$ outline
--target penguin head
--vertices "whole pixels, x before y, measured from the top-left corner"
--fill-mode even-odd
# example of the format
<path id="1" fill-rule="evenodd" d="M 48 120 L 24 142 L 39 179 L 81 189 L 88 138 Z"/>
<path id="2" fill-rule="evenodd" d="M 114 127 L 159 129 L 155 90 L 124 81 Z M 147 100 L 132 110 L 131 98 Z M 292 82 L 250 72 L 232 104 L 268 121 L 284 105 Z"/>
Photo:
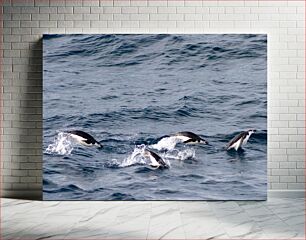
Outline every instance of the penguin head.
<path id="1" fill-rule="evenodd" d="M 199 142 L 200 143 L 208 145 L 209 144 L 208 141 L 205 140 L 201 138 Z"/>
<path id="2" fill-rule="evenodd" d="M 249 133 L 247 134 L 251 134 L 250 135 L 256 132 L 256 129 L 250 129 L 246 131 Z"/>
<path id="3" fill-rule="evenodd" d="M 100 142 L 95 142 L 95 144 L 93 144 L 99 148 L 103 148 L 102 144 L 98 143 Z"/>

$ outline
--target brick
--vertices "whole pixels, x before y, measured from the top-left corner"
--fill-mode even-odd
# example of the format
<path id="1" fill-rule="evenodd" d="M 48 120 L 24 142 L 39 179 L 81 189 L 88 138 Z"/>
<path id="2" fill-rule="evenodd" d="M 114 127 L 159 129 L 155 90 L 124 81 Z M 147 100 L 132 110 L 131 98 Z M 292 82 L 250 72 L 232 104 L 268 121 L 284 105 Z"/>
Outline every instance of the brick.
<path id="1" fill-rule="evenodd" d="M 40 13 L 48 14 L 52 14 L 57 13 L 57 7 L 40 7 L 39 10 L 40 8 Z M 50 0 L 52 1 L 54 0 Z"/>
<path id="2" fill-rule="evenodd" d="M 79 28 L 89 28 L 90 26 L 90 21 L 74 21 L 74 27 Z"/>
<path id="3" fill-rule="evenodd" d="M 225 7 L 210 7 L 209 9 L 209 13 L 215 14 L 216 13 L 225 13 Z"/>
<path id="4" fill-rule="evenodd" d="M 262 14 L 266 13 L 267 14 L 277 13 L 279 12 L 277 7 L 264 7 L 258 6 L 260 7 L 255 7 L 251 8 L 251 13 Z"/>
<path id="5" fill-rule="evenodd" d="M 138 10 L 139 13 L 157 13 L 158 9 L 157 7 L 139 7 Z"/>
<path id="6" fill-rule="evenodd" d="M 305 174 L 305 169 L 289 169 L 289 175 L 292 176 L 299 176 L 297 175 L 302 176 Z"/>
<path id="7" fill-rule="evenodd" d="M 296 176 L 280 176 L 280 182 L 283 183 L 281 182 L 286 183 L 292 183 L 296 182 Z"/>
<path id="8" fill-rule="evenodd" d="M 177 7 L 177 13 L 190 14 L 196 13 L 195 7 Z"/>
<path id="9" fill-rule="evenodd" d="M 99 20 L 102 21 L 109 21 L 113 20 L 113 14 L 99 14 Z"/>
<path id="10" fill-rule="evenodd" d="M 305 182 L 303 183 L 288 183 L 288 189 L 292 189 L 296 190 L 300 189 L 305 190 Z"/>
<path id="11" fill-rule="evenodd" d="M 31 183 L 36 182 L 36 177 L 27 176 L 25 177 L 20 177 L 20 181 L 23 183 Z"/>
<path id="12" fill-rule="evenodd" d="M 279 176 L 268 176 L 268 182 L 271 183 L 278 183 L 279 181 Z"/>
<path id="13" fill-rule="evenodd" d="M 70 0 L 65 2 L 67 3 L 64 5 L 68 6 L 77 7 L 75 6 L 81 7 L 82 5 L 83 0 Z"/>
<path id="14" fill-rule="evenodd" d="M 121 9 L 121 13 L 126 14 L 133 14 L 138 13 L 138 8 L 136 7 L 122 7 Z"/>
<path id="15" fill-rule="evenodd" d="M 58 0 L 50 0 L 50 6 L 63 6 L 63 8 L 66 4 L 66 1 Z"/>
<path id="16" fill-rule="evenodd" d="M 13 15 L 12 16 L 12 20 L 31 20 L 31 14 L 15 14 Z"/>
<path id="17" fill-rule="evenodd" d="M 61 28 L 67 28 L 65 27 L 69 28 L 72 28 L 73 26 L 73 21 L 58 21 L 57 24 L 58 27 Z"/>
<path id="18" fill-rule="evenodd" d="M 49 6 L 50 2 L 49 4 L 49 0 L 35 0 L 35 1 L 34 5 L 37 6 Z"/>
<path id="19" fill-rule="evenodd" d="M 57 27 L 57 21 L 40 21 L 39 24 L 40 27 L 47 27 L 48 28 L 53 27 Z"/>
<path id="20" fill-rule="evenodd" d="M 289 174 L 289 170 L 287 169 L 272 169 L 272 175 L 284 176 L 288 176 Z"/>
<path id="21" fill-rule="evenodd" d="M 203 15 L 202 16 L 203 21 L 204 20 L 211 21 L 218 20 L 218 14 L 205 14 Z"/>
<path id="22" fill-rule="evenodd" d="M 148 6 L 167 6 L 167 1 L 157 0 L 149 0 L 148 2 Z"/>
<path id="23" fill-rule="evenodd" d="M 20 21 L 4 21 L 3 24 L 4 28 L 9 28 L 20 27 Z"/>
<path id="24" fill-rule="evenodd" d="M 158 13 L 164 14 L 166 13 L 171 14 L 176 13 L 176 7 L 158 7 L 157 10 Z"/>
<path id="25" fill-rule="evenodd" d="M 73 7 L 58 7 L 57 12 L 59 14 L 72 14 L 73 12 Z"/>
<path id="26" fill-rule="evenodd" d="M 305 176 L 296 176 L 297 178 L 297 183 L 305 183 Z"/>
<path id="27" fill-rule="evenodd" d="M 155 21 L 164 21 L 168 20 L 168 15 L 166 14 L 150 14 L 150 20 Z"/>
<path id="28" fill-rule="evenodd" d="M 297 8 L 295 7 L 289 7 L 285 6 L 287 7 L 280 7 L 279 9 L 279 13 L 283 14 L 290 13 L 288 14 L 293 14 L 297 13 Z"/>
<path id="29" fill-rule="evenodd" d="M 16 7 L 7 6 L 3 7 L 3 12 L 4 14 L 17 13 L 21 13 L 21 7 Z"/>
<path id="30" fill-rule="evenodd" d="M 202 14 L 185 14 L 185 20 L 188 21 L 201 21 L 202 19 Z"/>
<path id="31" fill-rule="evenodd" d="M 65 14 L 51 14 L 49 19 L 50 21 L 54 21 L 65 20 Z"/>
<path id="32" fill-rule="evenodd" d="M 286 168 L 284 169 L 289 168 L 296 168 L 296 163 L 294 162 L 280 162 L 280 168 Z"/>
<path id="33" fill-rule="evenodd" d="M 49 20 L 49 14 L 32 14 L 32 22 L 35 22 L 37 20 Z M 37 28 L 39 24 L 38 22 L 37 26 Z M 24 22 L 26 21 L 21 21 Z M 35 25 L 34 27 L 36 27 Z"/>
<path id="34" fill-rule="evenodd" d="M 89 14 L 91 12 L 91 8 L 89 7 L 74 7 L 73 9 L 73 13 L 78 13 Z"/>
<path id="35" fill-rule="evenodd" d="M 21 9 L 21 13 L 39 13 L 39 8 L 37 7 L 22 7 Z"/>
<path id="36" fill-rule="evenodd" d="M 296 166 L 298 169 L 301 168 L 305 168 L 305 162 L 298 162 L 297 161 Z"/>
<path id="37" fill-rule="evenodd" d="M 140 21 L 140 28 L 158 28 L 158 21 Z"/>
<path id="38" fill-rule="evenodd" d="M 130 20 L 130 15 L 128 14 L 114 14 L 113 17 L 115 21 L 117 21 Z"/>
<path id="39" fill-rule="evenodd" d="M 121 22 L 123 21 L 109 21 L 108 20 L 107 25 L 106 27 L 109 29 L 110 28 L 121 28 Z"/>
<path id="40" fill-rule="evenodd" d="M 222 28 L 220 29 L 233 28 L 234 26 L 234 22 L 232 21 L 211 21 L 210 23 L 210 27 L 215 28 Z"/>
<path id="41" fill-rule="evenodd" d="M 288 149 L 287 152 L 289 152 L 290 156 L 288 156 L 288 161 L 295 162 L 305 162 L 305 158 L 304 155 L 300 154 L 294 155 L 293 156 L 294 152 L 301 151 L 303 151 L 303 148 L 305 148 L 305 142 L 303 142 L 303 147 L 299 149 L 295 149 L 295 151 L 292 149 Z"/>
<path id="42" fill-rule="evenodd" d="M 20 42 L 21 40 L 21 36 L 15 35 L 4 35 L 3 37 L 3 41 L 6 42 Z"/>
<path id="43" fill-rule="evenodd" d="M 219 14 L 219 20 L 223 21 L 223 20 L 227 21 L 234 20 L 243 20 L 244 18 L 244 16 L 240 14 Z"/>
<path id="44" fill-rule="evenodd" d="M 83 15 L 81 14 L 65 14 L 65 20 L 82 20 L 83 19 Z"/>
<path id="45" fill-rule="evenodd" d="M 47 28 L 32 28 L 32 34 L 37 35 L 37 34 L 41 35 L 43 34 L 47 34 L 49 33 L 49 29 Z M 31 38 L 31 35 L 30 35 L 26 38 Z M 28 40 L 32 42 L 32 41 L 36 41 L 34 40 Z M 24 41 L 26 41 L 25 38 Z"/>
<path id="46" fill-rule="evenodd" d="M 90 12 L 93 13 L 102 13 L 100 14 L 104 13 L 104 11 L 102 7 L 90 7 Z"/>
<path id="47" fill-rule="evenodd" d="M 149 14 L 131 14 L 130 16 L 130 20 L 137 20 L 141 21 L 146 20 L 144 21 L 149 20 Z"/>
<path id="48" fill-rule="evenodd" d="M 287 183 L 271 183 L 271 188 L 275 190 L 278 190 L 287 189 L 288 185 Z"/>
<path id="49" fill-rule="evenodd" d="M 178 28 L 194 28 L 195 24 L 194 26 L 194 21 L 177 21 L 176 24 Z M 173 27 L 175 27 L 174 25 Z"/>
<path id="50" fill-rule="evenodd" d="M 34 0 L 14 0 L 13 2 L 12 0 L 12 5 L 15 6 L 34 6 Z"/>
<path id="51" fill-rule="evenodd" d="M 176 28 L 176 26 L 177 22 L 175 21 L 158 21 L 158 27 L 161 28 Z"/>
<path id="52" fill-rule="evenodd" d="M 169 20 L 172 21 L 183 21 L 184 19 L 184 14 L 169 14 L 168 17 Z"/>
<path id="53" fill-rule="evenodd" d="M 83 6 L 99 6 L 100 4 L 99 0 L 92 0 L 88 1 L 83 1 Z"/>
<path id="54" fill-rule="evenodd" d="M 20 177 L 10 176 L 3 176 L 3 182 L 8 183 L 13 183 L 20 182 Z"/>
<path id="55" fill-rule="evenodd" d="M 95 28 L 106 28 L 107 26 L 107 21 L 91 21 L 91 23 L 90 27 Z"/>
<path id="56" fill-rule="evenodd" d="M 114 4 L 112 5 L 117 6 L 130 6 L 130 1 L 128 0 L 118 0 L 114 1 Z"/>
<path id="57" fill-rule="evenodd" d="M 31 28 L 13 28 L 12 31 L 13 36 L 14 34 L 19 35 L 24 35 L 31 34 Z"/>
<path id="58" fill-rule="evenodd" d="M 130 0 L 130 6 L 138 6 L 136 7 L 144 6 L 148 6 L 148 1 L 146 0 L 138 1 L 140 0 Z M 169 5 L 169 2 L 168 3 Z"/>
<path id="59" fill-rule="evenodd" d="M 122 21 L 121 24 L 122 27 L 125 28 L 138 28 L 139 26 L 139 21 Z"/>
<path id="60" fill-rule="evenodd" d="M 102 12 L 108 14 L 121 13 L 121 7 L 105 7 L 103 9 L 105 10 Z"/>
<path id="61" fill-rule="evenodd" d="M 83 14 L 83 20 L 87 21 L 90 20 L 99 20 L 99 14 Z"/>
<path id="62" fill-rule="evenodd" d="M 11 175 L 14 176 L 18 177 L 23 176 L 27 176 L 28 175 L 28 171 L 26 170 L 19 169 L 17 170 L 13 169 L 11 172 Z"/>

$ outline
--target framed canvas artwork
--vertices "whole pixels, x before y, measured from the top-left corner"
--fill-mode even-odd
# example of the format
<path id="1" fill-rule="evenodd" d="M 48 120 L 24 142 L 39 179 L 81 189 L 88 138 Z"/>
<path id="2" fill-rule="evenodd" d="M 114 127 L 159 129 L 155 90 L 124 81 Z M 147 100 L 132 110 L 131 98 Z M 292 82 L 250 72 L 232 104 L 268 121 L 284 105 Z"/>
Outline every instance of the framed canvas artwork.
<path id="1" fill-rule="evenodd" d="M 263 34 L 81 34 L 77 35 L 43 35 L 43 200 L 265 200 L 267 196 L 267 35 Z"/>

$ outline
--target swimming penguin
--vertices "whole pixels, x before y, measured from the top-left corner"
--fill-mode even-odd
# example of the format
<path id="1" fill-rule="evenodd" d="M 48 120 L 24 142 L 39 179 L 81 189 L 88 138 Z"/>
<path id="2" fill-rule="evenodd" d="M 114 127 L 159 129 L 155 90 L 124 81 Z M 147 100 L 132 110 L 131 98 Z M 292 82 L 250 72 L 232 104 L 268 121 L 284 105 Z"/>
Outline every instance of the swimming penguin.
<path id="1" fill-rule="evenodd" d="M 83 131 L 77 130 L 74 130 L 70 131 L 66 131 L 69 135 L 81 144 L 87 146 L 96 146 L 100 148 L 104 147 L 103 146 L 89 134 Z"/>
<path id="2" fill-rule="evenodd" d="M 241 146 L 246 144 L 252 134 L 256 132 L 256 130 L 254 129 L 249 129 L 249 130 L 241 132 L 241 133 L 237 135 L 230 141 L 226 147 L 226 150 L 229 150 L 234 148 L 237 152 L 237 150 L 242 147 Z"/>
<path id="3" fill-rule="evenodd" d="M 173 135 L 174 136 L 180 139 L 182 142 L 187 144 L 198 143 L 208 144 L 208 142 L 196 134 L 192 132 L 184 131 L 183 132 L 179 132 Z"/>
<path id="4" fill-rule="evenodd" d="M 158 168 L 160 167 L 164 168 L 168 168 L 169 167 L 165 161 L 157 154 L 154 152 L 150 150 L 145 149 L 144 152 L 143 156 L 149 158 L 151 162 L 150 166 Z"/>

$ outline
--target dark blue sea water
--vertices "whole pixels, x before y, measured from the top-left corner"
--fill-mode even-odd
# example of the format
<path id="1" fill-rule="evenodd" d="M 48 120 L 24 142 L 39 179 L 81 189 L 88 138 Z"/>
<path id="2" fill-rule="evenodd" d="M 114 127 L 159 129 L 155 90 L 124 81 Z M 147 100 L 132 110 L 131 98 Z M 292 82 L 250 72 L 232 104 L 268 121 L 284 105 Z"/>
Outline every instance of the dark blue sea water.
<path id="1" fill-rule="evenodd" d="M 44 35 L 43 41 L 44 95 L 43 117 L 44 123 L 43 190 L 44 200 L 261 200 L 266 198 L 267 142 L 267 35 L 213 35 Z M 210 145 L 187 145 L 180 143 L 175 145 L 171 139 L 162 139 L 163 136 L 180 131 L 193 131 L 209 141 Z M 240 132 L 250 128 L 258 129 L 241 152 L 226 152 L 224 147 L 230 139 Z M 103 149 L 79 145 L 63 132 L 75 129 L 88 132 L 104 145 Z M 170 165 L 170 169 L 152 169 L 145 158 L 139 154 L 145 148 L 153 150 L 165 159 Z"/>

